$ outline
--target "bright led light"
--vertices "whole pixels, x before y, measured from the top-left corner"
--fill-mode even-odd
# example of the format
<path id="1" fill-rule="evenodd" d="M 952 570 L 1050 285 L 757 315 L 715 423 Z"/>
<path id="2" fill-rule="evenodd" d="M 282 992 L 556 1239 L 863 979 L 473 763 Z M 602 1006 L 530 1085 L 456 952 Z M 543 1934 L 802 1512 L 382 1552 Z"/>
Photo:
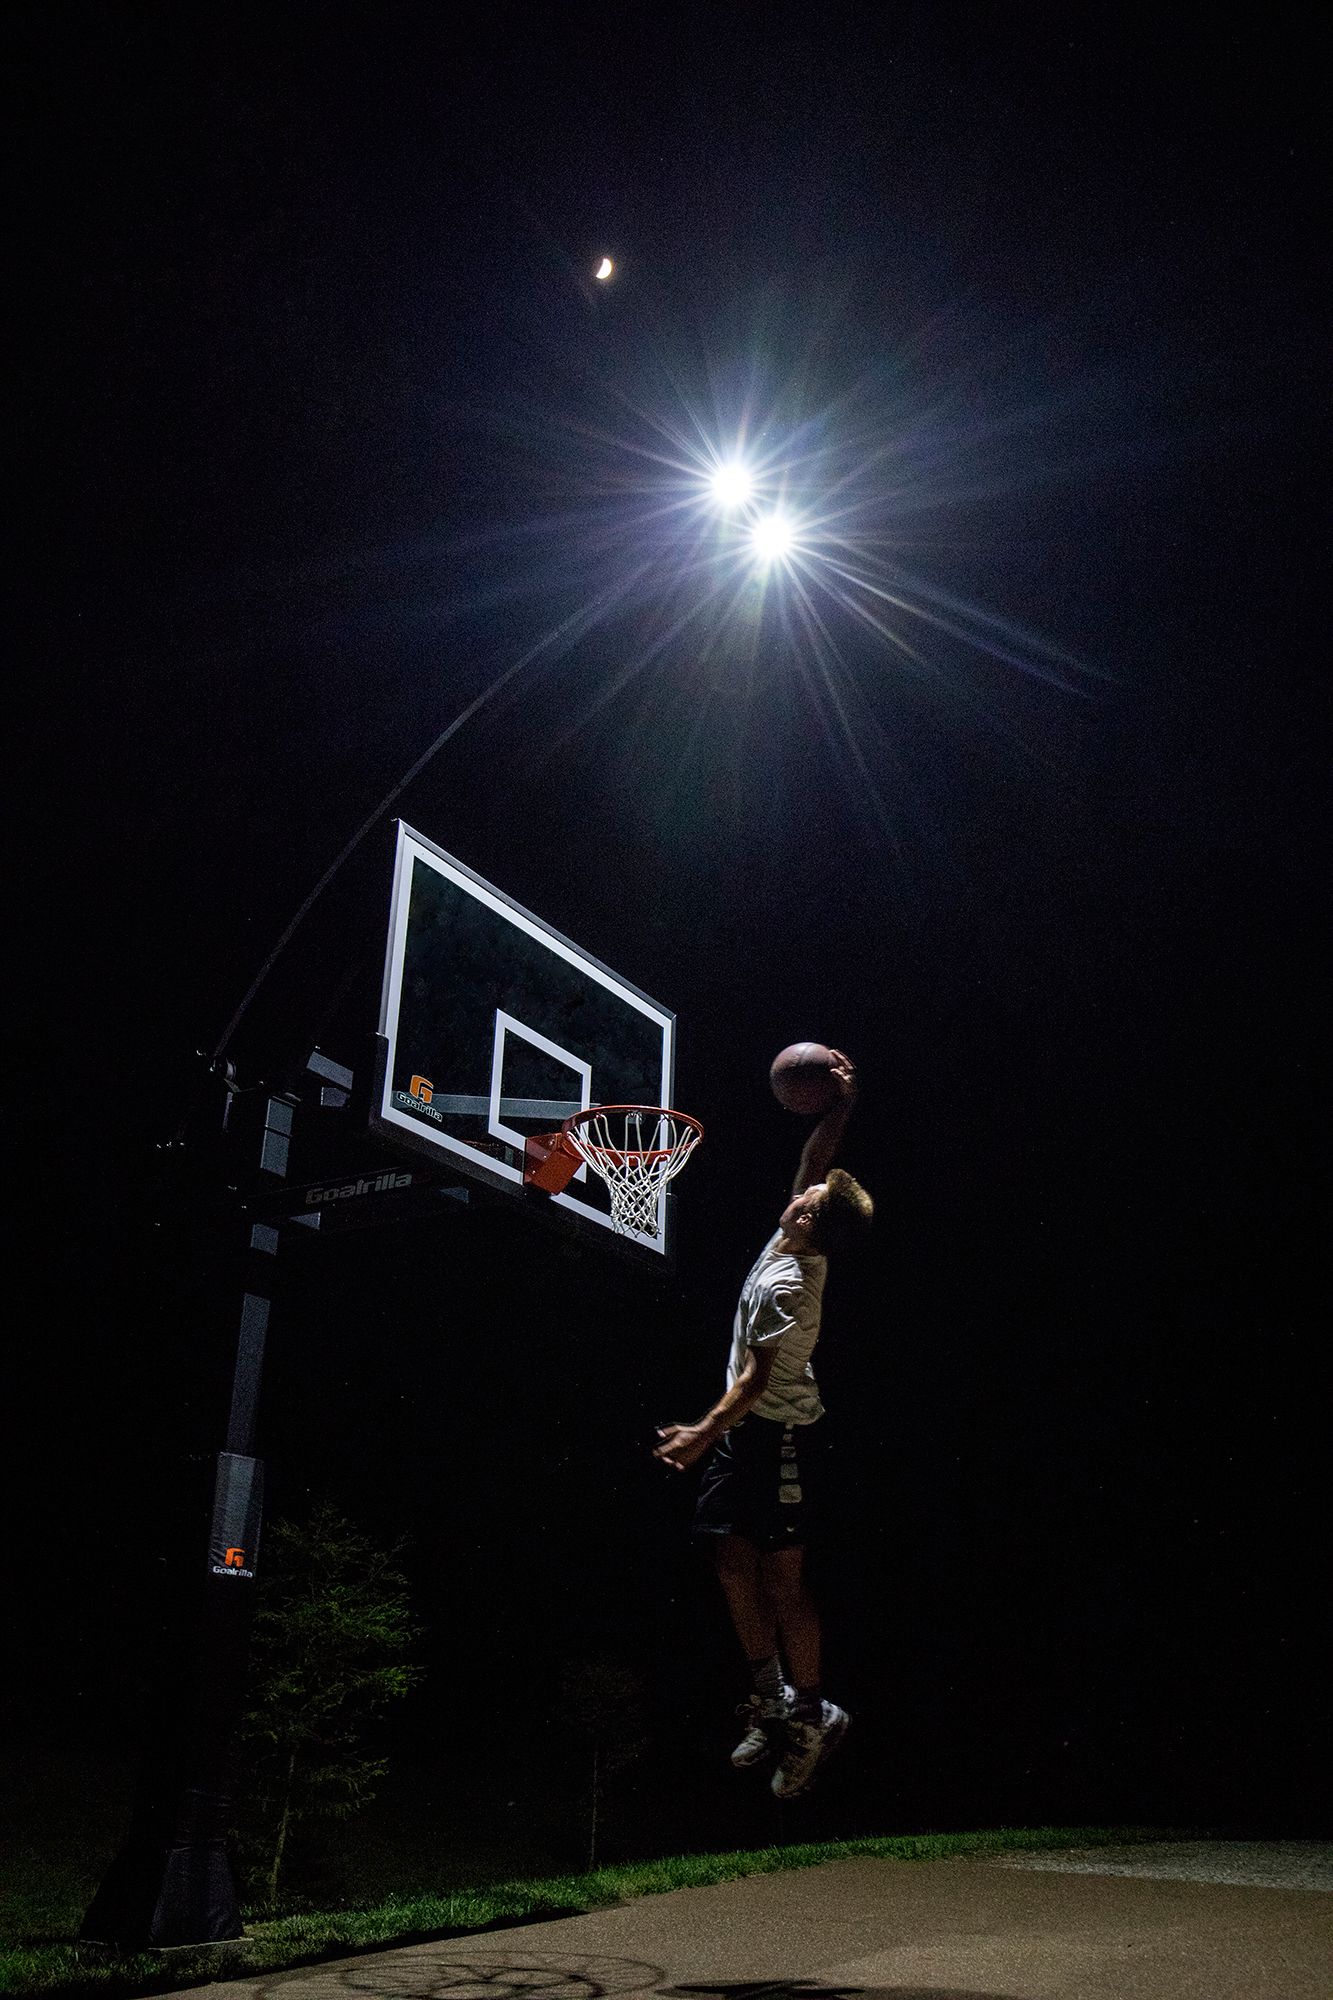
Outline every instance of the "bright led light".
<path id="1" fill-rule="evenodd" d="M 724 507 L 734 507 L 742 505 L 750 498 L 753 488 L 753 482 L 750 474 L 744 466 L 734 462 L 718 466 L 712 475 L 711 486 L 715 500 Z"/>
<path id="2" fill-rule="evenodd" d="M 794 542 L 794 531 L 791 522 L 783 515 L 773 514 L 756 523 L 751 536 L 754 551 L 761 561 L 770 563 L 781 560 L 791 552 Z"/>

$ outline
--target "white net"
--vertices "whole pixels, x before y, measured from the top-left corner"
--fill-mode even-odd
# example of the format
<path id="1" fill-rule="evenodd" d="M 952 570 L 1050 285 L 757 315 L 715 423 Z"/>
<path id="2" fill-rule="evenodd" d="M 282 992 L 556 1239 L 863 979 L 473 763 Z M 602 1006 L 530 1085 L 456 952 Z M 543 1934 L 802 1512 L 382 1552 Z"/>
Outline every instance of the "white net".
<path id="1" fill-rule="evenodd" d="M 658 1235 L 663 1187 L 682 1169 L 702 1134 L 702 1128 L 692 1119 L 670 1110 L 644 1107 L 610 1107 L 597 1109 L 565 1128 L 568 1142 L 609 1187 L 613 1224 L 620 1233 Z"/>

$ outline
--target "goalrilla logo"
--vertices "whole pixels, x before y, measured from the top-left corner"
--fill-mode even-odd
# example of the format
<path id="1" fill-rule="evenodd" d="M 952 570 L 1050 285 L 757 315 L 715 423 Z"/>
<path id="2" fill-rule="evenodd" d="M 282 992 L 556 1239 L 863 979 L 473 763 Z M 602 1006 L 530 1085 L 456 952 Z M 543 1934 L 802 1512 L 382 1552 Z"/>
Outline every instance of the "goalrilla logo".
<path id="1" fill-rule="evenodd" d="M 434 1085 L 428 1078 L 420 1075 L 412 1075 L 408 1091 L 395 1090 L 391 1096 L 395 1107 L 412 1112 L 442 1126 L 444 1122 L 442 1115 L 438 1109 L 433 1108 Z"/>
<path id="2" fill-rule="evenodd" d="M 241 1547 L 229 1546 L 225 1550 L 222 1564 L 214 1563 L 210 1566 L 214 1575 L 235 1578 L 253 1579 L 254 1571 L 246 1565 L 246 1551 Z"/>
<path id="3" fill-rule="evenodd" d="M 378 1193 L 412 1185 L 413 1175 L 409 1172 L 396 1173 L 390 1170 L 373 1177 L 364 1177 L 356 1181 L 335 1186 L 310 1188 L 304 1198 L 313 1206 L 335 1200 L 350 1198 L 371 1193 Z"/>

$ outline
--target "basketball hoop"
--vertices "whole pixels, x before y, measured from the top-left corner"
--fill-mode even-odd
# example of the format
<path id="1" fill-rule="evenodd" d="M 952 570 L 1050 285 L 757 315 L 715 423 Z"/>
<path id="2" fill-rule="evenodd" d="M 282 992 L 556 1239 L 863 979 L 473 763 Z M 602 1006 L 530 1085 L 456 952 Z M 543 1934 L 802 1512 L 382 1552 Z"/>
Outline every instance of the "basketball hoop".
<path id="1" fill-rule="evenodd" d="M 560 1131 L 527 1140 L 525 1180 L 551 1194 L 563 1191 L 583 1161 L 604 1181 L 609 1191 L 613 1225 L 620 1234 L 658 1235 L 661 1190 L 682 1169 L 704 1133 L 698 1119 L 665 1107 L 631 1106 L 593 1106 L 566 1120 Z"/>

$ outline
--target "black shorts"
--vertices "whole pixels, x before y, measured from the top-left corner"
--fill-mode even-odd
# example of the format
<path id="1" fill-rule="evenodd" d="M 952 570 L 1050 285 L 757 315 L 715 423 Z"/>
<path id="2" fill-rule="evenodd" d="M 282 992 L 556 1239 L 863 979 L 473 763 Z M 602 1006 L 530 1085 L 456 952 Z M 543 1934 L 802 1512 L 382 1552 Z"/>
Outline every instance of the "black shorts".
<path id="1" fill-rule="evenodd" d="M 752 1414 L 720 1439 L 706 1461 L 692 1528 L 695 1536 L 741 1535 L 765 1550 L 804 1545 L 810 1538 L 823 1488 L 824 1422 L 793 1426 Z"/>

